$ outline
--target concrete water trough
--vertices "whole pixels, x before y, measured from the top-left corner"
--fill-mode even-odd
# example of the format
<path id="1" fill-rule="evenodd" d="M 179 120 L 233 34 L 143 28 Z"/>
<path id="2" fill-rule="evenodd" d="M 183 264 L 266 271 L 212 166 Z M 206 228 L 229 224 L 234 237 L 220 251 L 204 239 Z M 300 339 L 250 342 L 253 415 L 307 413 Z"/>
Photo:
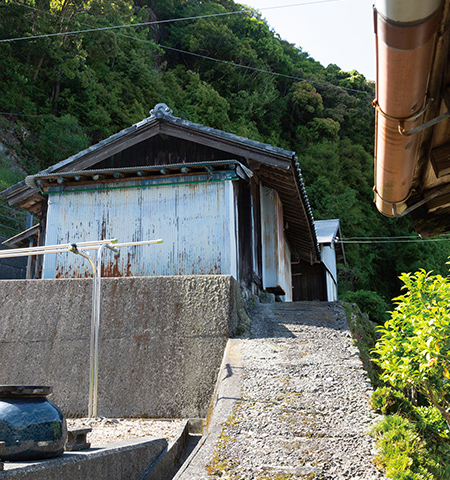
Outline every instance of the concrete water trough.
<path id="1" fill-rule="evenodd" d="M 58 480 L 65 478 L 72 480 L 161 480 L 171 478 L 179 465 L 188 444 L 201 437 L 201 419 L 184 421 L 176 437 L 169 442 L 164 438 L 158 438 L 144 437 L 121 441 L 82 450 L 65 452 L 61 457 L 46 460 L 22 462 L 5 462 L 0 473 L 0 479 L 7 478 L 25 480 Z"/>

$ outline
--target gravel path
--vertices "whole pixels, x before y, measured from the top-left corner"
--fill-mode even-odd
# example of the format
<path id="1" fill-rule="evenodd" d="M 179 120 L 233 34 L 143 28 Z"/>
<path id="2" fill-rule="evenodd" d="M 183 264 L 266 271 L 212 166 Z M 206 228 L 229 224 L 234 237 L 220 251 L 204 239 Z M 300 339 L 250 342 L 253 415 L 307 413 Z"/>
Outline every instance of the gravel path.
<path id="1" fill-rule="evenodd" d="M 374 440 L 365 433 L 378 418 L 370 409 L 368 402 L 372 389 L 352 340 L 343 312 L 338 305 L 321 302 L 261 304 L 256 306 L 251 313 L 253 320 L 250 338 L 243 340 L 241 349 L 242 361 L 241 385 L 243 398 L 235 403 L 233 413 L 224 426 L 215 448 L 214 457 L 207 467 L 208 474 L 186 478 L 269 479 L 301 478 L 319 480 L 339 479 L 368 480 L 383 479 L 384 475 L 373 464 Z"/>

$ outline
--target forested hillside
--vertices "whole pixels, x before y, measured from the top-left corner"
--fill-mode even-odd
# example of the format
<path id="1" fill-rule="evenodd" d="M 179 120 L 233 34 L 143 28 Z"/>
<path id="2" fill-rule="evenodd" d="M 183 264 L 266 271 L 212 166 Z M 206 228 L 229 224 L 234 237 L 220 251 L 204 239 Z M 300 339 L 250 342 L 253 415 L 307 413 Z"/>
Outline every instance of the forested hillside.
<path id="1" fill-rule="evenodd" d="M 323 66 L 300 49 L 281 39 L 267 24 L 258 12 L 229 0 L 119 0 L 112 2 L 101 0 L 0 0 L 0 182 L 7 185 L 38 171 L 148 116 L 151 108 L 160 101 L 169 105 L 177 116 L 297 152 L 315 219 L 340 218 L 343 235 L 347 237 L 394 237 L 414 234 L 409 219 L 393 220 L 382 217 L 372 204 L 374 115 L 371 103 L 374 97 L 374 85 L 356 71 L 344 72 L 336 65 Z M 440 270 L 450 252 L 447 242 L 407 243 L 378 243 L 350 243 L 345 245 L 348 264 L 340 270 L 340 288 L 344 298 L 358 300 L 378 321 L 399 289 L 398 274 L 419 268 Z M 124 28 L 105 27 L 129 25 Z"/>

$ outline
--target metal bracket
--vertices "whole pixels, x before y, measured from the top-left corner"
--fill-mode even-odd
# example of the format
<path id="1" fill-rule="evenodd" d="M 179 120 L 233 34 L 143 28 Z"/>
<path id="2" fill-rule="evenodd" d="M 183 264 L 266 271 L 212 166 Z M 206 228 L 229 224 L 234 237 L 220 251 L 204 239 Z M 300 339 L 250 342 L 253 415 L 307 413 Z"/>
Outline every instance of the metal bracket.
<path id="1" fill-rule="evenodd" d="M 450 87 L 448 84 L 443 91 L 443 98 L 447 108 L 447 112 L 425 123 L 410 130 L 406 130 L 404 126 L 405 123 L 408 119 L 401 120 L 399 123 L 398 130 L 401 135 L 406 136 L 410 136 L 415 134 L 441 122 L 442 121 L 450 117 Z M 433 101 L 432 97 L 430 101 Z M 427 105 L 428 106 L 429 101 Z"/>
<path id="2" fill-rule="evenodd" d="M 430 127 L 444 120 L 450 116 L 450 112 L 447 112 L 421 125 L 410 130 L 406 130 L 404 126 L 405 121 L 400 121 L 398 127 L 399 133 L 403 136 L 409 136 L 413 135 Z"/>
<path id="3" fill-rule="evenodd" d="M 384 118 L 398 123 L 398 131 L 401 136 L 410 136 L 420 132 L 450 117 L 450 113 L 447 112 L 421 125 L 406 131 L 405 124 L 408 122 L 416 120 L 425 113 L 430 104 L 434 99 L 430 98 L 422 109 L 409 117 L 401 118 L 391 116 L 385 113 L 380 107 L 376 98 L 373 102 L 374 107 Z M 449 88 L 446 88 L 444 95 L 445 102 L 448 110 L 450 110 L 449 106 L 450 102 L 450 95 Z"/>
<path id="4" fill-rule="evenodd" d="M 412 211 L 418 208 L 435 198 L 446 193 L 445 189 L 441 188 L 433 193 L 407 208 L 403 211 L 397 214 L 396 207 L 398 205 L 394 204 L 392 205 L 394 217 L 402 217 L 408 214 Z"/>

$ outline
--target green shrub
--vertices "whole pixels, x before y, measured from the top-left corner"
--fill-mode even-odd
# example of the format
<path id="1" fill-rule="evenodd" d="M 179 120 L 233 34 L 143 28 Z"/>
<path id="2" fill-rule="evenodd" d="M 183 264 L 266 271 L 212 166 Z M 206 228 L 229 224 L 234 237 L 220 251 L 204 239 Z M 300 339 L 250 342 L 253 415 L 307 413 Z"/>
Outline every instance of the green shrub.
<path id="1" fill-rule="evenodd" d="M 418 419 L 418 416 L 411 402 L 404 396 L 402 392 L 391 388 L 392 387 L 380 387 L 375 390 L 371 397 L 371 406 L 373 410 L 384 415 L 390 415 L 397 414 L 414 421 Z"/>
<path id="2" fill-rule="evenodd" d="M 412 274 L 402 274 L 400 278 L 403 282 L 406 293 L 394 300 L 397 305 L 390 318 L 378 331 L 382 335 L 373 351 L 373 360 L 382 368 L 381 379 L 396 388 L 383 387 L 374 392 L 371 402 L 373 408 L 387 415 L 373 430 L 378 439 L 379 455 L 378 462 L 386 468 L 387 476 L 395 480 L 448 480 L 450 476 L 450 444 L 449 440 L 450 420 L 450 314 L 448 306 L 450 302 L 450 279 L 420 270 Z M 414 407 L 400 391 L 408 388 L 412 389 L 428 401 L 428 406 Z"/>
<path id="3" fill-rule="evenodd" d="M 433 406 L 422 406 L 418 407 L 415 407 L 415 410 L 417 418 L 417 426 L 419 431 L 429 436 L 439 436 L 443 438 L 449 439 L 449 429 L 444 419 L 437 408 Z"/>
<path id="4" fill-rule="evenodd" d="M 393 300 L 397 303 L 390 320 L 377 330 L 382 334 L 373 351 L 373 359 L 382 369 L 381 379 L 399 389 L 411 387 L 424 396 L 429 403 L 437 408 L 450 427 L 450 311 L 448 307 L 450 300 L 450 286 L 449 279 L 420 270 L 414 274 L 402 274 L 400 278 L 404 283 L 405 294 Z"/>
<path id="5" fill-rule="evenodd" d="M 420 433 L 415 424 L 398 415 L 390 415 L 384 417 L 371 431 L 377 438 L 378 455 L 376 460 L 379 465 L 385 468 L 387 476 L 393 480 L 448 480 L 450 476 L 450 468 L 445 460 L 450 452 L 448 444 L 442 443 L 437 445 L 427 441 Z"/>
<path id="6" fill-rule="evenodd" d="M 387 312 L 390 309 L 388 304 L 376 291 L 362 290 L 356 291 L 348 291 L 342 294 L 340 298 L 345 302 L 356 303 L 362 311 L 369 316 L 370 320 L 378 324 L 382 324 L 387 320 L 389 316 Z"/>

